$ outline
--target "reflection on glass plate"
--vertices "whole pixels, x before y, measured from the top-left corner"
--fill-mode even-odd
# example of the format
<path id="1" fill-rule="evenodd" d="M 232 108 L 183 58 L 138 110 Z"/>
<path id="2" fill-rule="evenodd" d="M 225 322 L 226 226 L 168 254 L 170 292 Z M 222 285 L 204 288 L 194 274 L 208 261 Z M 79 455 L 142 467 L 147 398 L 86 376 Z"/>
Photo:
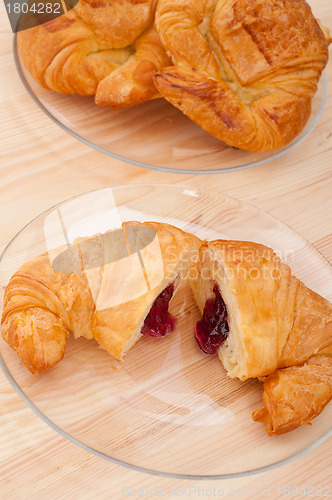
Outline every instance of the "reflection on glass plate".
<path id="1" fill-rule="evenodd" d="M 253 167 L 280 157 L 301 143 L 312 131 L 317 124 L 323 111 L 326 99 L 326 79 L 324 74 L 312 103 L 312 114 L 302 134 L 288 146 L 277 152 L 256 153 L 239 150 L 228 146 L 211 136 L 163 99 L 157 99 L 134 107 L 121 110 L 113 110 L 108 107 L 97 107 L 92 97 L 64 95 L 42 88 L 32 77 L 22 64 L 18 53 L 15 39 L 14 52 L 18 72 L 28 92 L 34 100 L 47 115 L 65 130 L 88 145 L 115 158 L 147 168 L 180 173 L 219 173 Z"/>
<path id="2" fill-rule="evenodd" d="M 64 436 L 97 455 L 129 467 L 153 473 L 178 477 L 221 478 L 258 472 L 291 460 L 320 443 L 331 434 L 332 406 L 328 405 L 312 426 L 306 426 L 286 435 L 270 438 L 261 424 L 254 422 L 250 414 L 261 405 L 262 384 L 255 380 L 243 381 L 228 379 L 218 357 L 202 354 L 194 339 L 194 328 L 198 313 L 188 289 L 182 289 L 171 303 L 171 312 L 179 318 L 176 330 L 164 338 L 143 337 L 130 351 L 123 362 L 118 362 L 98 347 L 95 341 L 69 339 L 64 359 L 55 367 L 42 375 L 32 375 L 4 341 L 0 340 L 1 365 L 10 381 L 27 404 L 44 420 Z M 176 186 L 156 185 L 135 185 L 105 189 L 81 195 L 47 211 L 28 224 L 7 246 L 0 260 L 0 278 L 2 294 L 10 277 L 22 263 L 56 247 L 63 242 L 65 226 L 68 243 L 80 236 L 87 236 L 120 226 L 123 221 L 158 221 L 173 224 L 202 238 L 225 238 L 251 240 L 271 246 L 305 284 L 327 298 L 332 299 L 332 270 L 327 261 L 304 239 L 285 224 L 254 207 L 216 193 Z M 57 224 L 59 213 L 63 223 Z"/>

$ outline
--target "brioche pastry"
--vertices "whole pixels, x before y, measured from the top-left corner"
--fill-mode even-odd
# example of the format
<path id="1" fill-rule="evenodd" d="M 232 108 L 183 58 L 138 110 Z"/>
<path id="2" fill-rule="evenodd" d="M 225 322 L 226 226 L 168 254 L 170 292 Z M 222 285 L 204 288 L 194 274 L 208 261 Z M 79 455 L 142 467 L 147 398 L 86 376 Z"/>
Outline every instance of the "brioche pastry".
<path id="1" fill-rule="evenodd" d="M 287 432 L 317 416 L 332 397 L 332 304 L 305 286 L 302 282 L 292 275 L 289 266 L 281 262 L 271 248 L 251 242 L 218 240 L 202 244 L 199 257 L 191 281 L 193 295 L 203 317 L 196 325 L 196 340 L 203 351 L 209 353 L 217 352 L 219 357 L 229 376 L 243 381 L 253 377 L 266 378 L 264 385 L 264 409 L 254 412 L 254 419 L 265 423 L 269 434 Z"/>
<path id="2" fill-rule="evenodd" d="M 328 30 L 320 27 L 307 3 L 303 0 L 159 0 L 156 13 L 156 26 L 162 41 L 173 62 L 173 66 L 161 68 L 155 75 L 155 82 L 158 89 L 165 98 L 205 130 L 228 145 L 250 151 L 261 151 L 276 150 L 285 146 L 298 136 L 307 122 L 311 112 L 311 101 L 317 89 L 317 84 L 328 59 L 328 44 L 332 41 Z"/>
<path id="3" fill-rule="evenodd" d="M 116 108 L 131 106 L 158 96 L 153 81 L 153 75 L 156 70 L 168 64 L 169 60 L 162 46 L 158 35 L 154 27 L 155 0 L 141 0 L 133 2 L 129 0 L 79 0 L 76 6 L 63 15 L 53 20 L 30 29 L 19 31 L 17 35 L 18 48 L 23 63 L 38 83 L 48 89 L 67 94 L 95 95 L 95 102 L 100 105 L 111 105 Z"/>
<path id="4" fill-rule="evenodd" d="M 122 230 L 115 230 L 79 241 L 68 247 L 61 247 L 51 254 L 47 253 L 22 265 L 9 281 L 5 291 L 1 331 L 3 338 L 15 351 L 32 373 L 44 371 L 59 362 L 64 355 L 67 338 L 70 332 L 76 338 L 82 336 L 88 339 L 95 338 L 101 347 L 117 359 L 121 359 L 143 334 L 163 335 L 175 327 L 175 319 L 168 312 L 169 302 L 197 257 L 199 239 L 167 224 L 128 222 L 123 224 Z"/>

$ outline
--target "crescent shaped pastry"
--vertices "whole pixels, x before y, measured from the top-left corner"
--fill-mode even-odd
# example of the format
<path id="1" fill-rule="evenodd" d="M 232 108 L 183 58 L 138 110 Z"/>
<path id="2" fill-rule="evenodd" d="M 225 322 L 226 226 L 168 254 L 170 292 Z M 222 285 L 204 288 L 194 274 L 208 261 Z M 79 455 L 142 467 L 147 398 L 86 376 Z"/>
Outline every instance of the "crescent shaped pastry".
<path id="1" fill-rule="evenodd" d="M 207 242 L 168 224 L 153 222 L 125 222 L 120 229 L 77 240 L 71 245 L 61 247 L 24 264 L 11 278 L 5 291 L 1 331 L 3 338 L 16 352 L 31 372 L 41 372 L 59 362 L 64 355 L 67 338 L 70 332 L 76 337 L 95 338 L 101 347 L 117 359 L 121 359 L 143 334 L 162 336 L 174 329 L 176 320 L 169 312 L 169 303 L 183 281 L 190 281 L 194 298 L 202 314 L 196 326 L 196 338 L 202 350 L 208 353 L 217 352 L 229 376 L 245 380 L 254 377 L 264 379 L 263 407 L 252 414 L 254 420 L 264 423 L 270 435 L 288 432 L 315 418 L 332 398 L 332 304 L 308 288 L 292 274 L 290 269 L 269 247 L 251 242 L 219 240 Z"/>
<path id="2" fill-rule="evenodd" d="M 121 359 L 141 336 L 148 333 L 160 337 L 174 328 L 176 320 L 168 313 L 168 304 L 189 269 L 197 259 L 199 240 L 195 237 L 167 224 L 126 222 L 122 228 L 81 240 L 68 247 L 62 247 L 26 263 L 12 276 L 5 291 L 1 331 L 3 338 L 16 352 L 31 372 L 41 372 L 59 362 L 64 355 L 67 338 L 70 332 L 76 337 L 83 336 L 88 339 L 95 338 L 101 347 L 117 359 Z"/>
<path id="3" fill-rule="evenodd" d="M 155 0 L 141 0 L 133 2 L 129 0 L 79 0 L 76 6 L 64 15 L 39 26 L 18 32 L 17 37 L 18 47 L 23 63 L 39 84 L 46 88 L 65 94 L 95 95 L 95 102 L 100 105 L 111 105 L 116 108 L 134 105 L 159 96 L 152 79 L 156 70 L 168 64 L 169 60 L 163 48 L 154 25 Z"/>
<path id="4" fill-rule="evenodd" d="M 216 352 L 230 377 L 245 380 L 252 377 L 263 377 L 268 376 L 264 384 L 264 409 L 254 413 L 254 419 L 265 423 L 270 433 L 287 432 L 318 415 L 332 397 L 332 304 L 305 286 L 302 282 L 292 275 L 289 266 L 281 262 L 271 248 L 253 242 L 216 240 L 202 245 L 196 266 L 191 276 L 191 286 L 195 300 L 202 314 L 202 319 L 196 324 L 196 338 L 201 348 L 208 353 Z"/>
<path id="5" fill-rule="evenodd" d="M 205 130 L 228 145 L 250 151 L 263 151 L 281 149 L 301 133 L 311 113 L 311 100 L 317 89 L 317 83 L 328 59 L 328 44 L 331 40 L 327 30 L 320 27 L 305 0 L 159 0 L 156 15 L 156 26 L 162 41 L 175 65 L 159 70 L 155 75 L 155 82 L 158 89 L 165 98 Z"/>

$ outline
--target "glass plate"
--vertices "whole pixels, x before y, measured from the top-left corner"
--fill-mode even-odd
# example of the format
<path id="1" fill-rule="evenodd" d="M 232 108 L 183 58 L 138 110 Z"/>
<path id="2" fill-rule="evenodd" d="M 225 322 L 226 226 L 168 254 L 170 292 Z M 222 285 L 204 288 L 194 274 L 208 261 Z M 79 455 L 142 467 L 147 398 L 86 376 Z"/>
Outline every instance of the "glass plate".
<path id="1" fill-rule="evenodd" d="M 321 117 L 326 101 L 326 79 L 324 75 L 319 84 L 318 90 L 312 102 L 312 114 L 302 134 L 289 145 L 282 150 L 271 152 L 258 153 L 242 151 L 228 146 L 207 133 L 164 99 L 157 99 L 134 107 L 121 110 L 113 110 L 108 107 L 95 106 L 93 97 L 64 95 L 44 89 L 31 76 L 21 62 L 17 49 L 15 36 L 14 47 L 15 60 L 18 72 L 27 91 L 44 112 L 61 127 L 72 135 L 86 144 L 110 156 L 142 167 L 171 172 L 201 174 L 226 172 L 254 167 L 280 157 L 300 144 L 313 130 Z"/>
<path id="2" fill-rule="evenodd" d="M 147 472 L 177 477 L 222 478 L 259 472 L 291 460 L 318 445 L 331 434 L 332 404 L 328 405 L 311 426 L 305 426 L 286 435 L 269 438 L 262 424 L 252 421 L 251 413 L 261 406 L 262 384 L 255 380 L 244 382 L 226 377 L 225 371 L 216 355 L 206 355 L 198 348 L 193 334 L 199 315 L 189 290 L 184 288 L 171 302 L 171 311 L 179 317 L 176 331 L 163 338 L 143 337 L 130 351 L 123 362 L 117 362 L 92 340 L 69 338 L 64 359 L 56 366 L 44 374 L 32 375 L 8 345 L 0 338 L 1 364 L 9 380 L 28 405 L 45 421 L 65 437 L 97 455 L 126 466 Z M 10 277 L 22 263 L 66 241 L 72 242 L 78 236 L 87 236 L 116 227 L 126 220 L 161 221 L 173 224 L 202 238 L 225 238 L 251 240 L 271 246 L 292 269 L 293 273 L 313 289 L 327 298 L 332 299 L 332 269 L 328 262 L 307 241 L 285 224 L 256 208 L 220 194 L 179 186 L 155 185 L 132 185 L 99 190 L 78 196 L 43 213 L 21 230 L 5 249 L 0 262 L 0 278 L 2 293 Z"/>

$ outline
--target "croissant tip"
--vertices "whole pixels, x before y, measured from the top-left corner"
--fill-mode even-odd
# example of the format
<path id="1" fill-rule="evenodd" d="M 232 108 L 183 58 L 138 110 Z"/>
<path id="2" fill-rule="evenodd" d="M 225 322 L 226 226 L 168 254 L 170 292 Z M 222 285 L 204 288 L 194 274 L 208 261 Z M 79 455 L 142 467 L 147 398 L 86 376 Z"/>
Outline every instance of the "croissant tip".
<path id="1" fill-rule="evenodd" d="M 253 412 L 252 415 L 253 420 L 261 423 L 266 424 L 267 422 L 267 412 L 265 407 L 263 407 Z"/>

